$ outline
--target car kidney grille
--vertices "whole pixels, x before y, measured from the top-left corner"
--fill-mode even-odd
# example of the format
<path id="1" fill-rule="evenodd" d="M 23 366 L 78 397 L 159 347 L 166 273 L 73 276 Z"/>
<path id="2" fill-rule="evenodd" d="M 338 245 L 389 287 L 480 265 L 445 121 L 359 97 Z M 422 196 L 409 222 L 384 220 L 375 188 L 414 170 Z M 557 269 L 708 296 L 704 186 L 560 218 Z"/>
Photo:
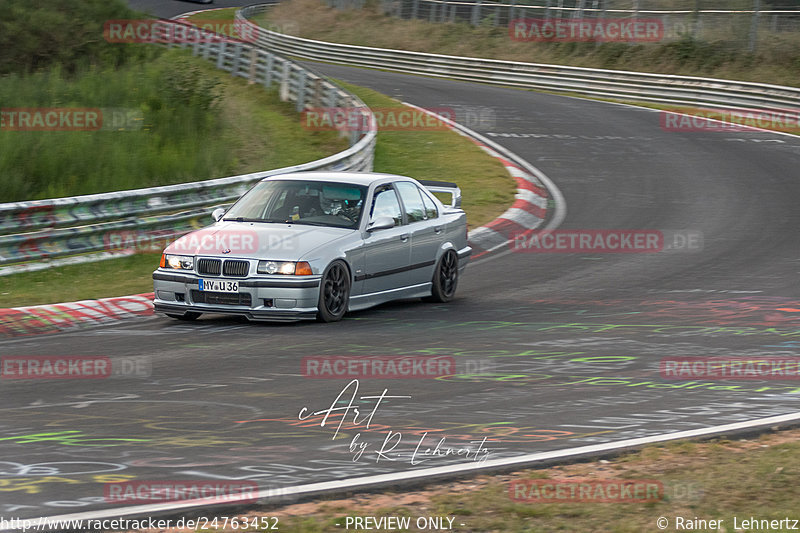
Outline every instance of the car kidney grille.
<path id="1" fill-rule="evenodd" d="M 208 275 L 213 275 L 218 276 L 221 272 L 221 261 L 217 259 L 200 259 L 198 262 L 198 273 Z"/>
<path id="2" fill-rule="evenodd" d="M 249 267 L 249 261 L 229 260 L 225 260 L 223 268 L 223 273 L 225 276 L 240 277 L 244 277 L 248 275 Z"/>
<path id="3" fill-rule="evenodd" d="M 191 293 L 193 302 L 196 303 L 215 304 L 220 305 L 236 305 L 251 306 L 252 302 L 251 294 L 247 293 L 231 293 L 209 292 L 196 290 L 192 290 Z"/>

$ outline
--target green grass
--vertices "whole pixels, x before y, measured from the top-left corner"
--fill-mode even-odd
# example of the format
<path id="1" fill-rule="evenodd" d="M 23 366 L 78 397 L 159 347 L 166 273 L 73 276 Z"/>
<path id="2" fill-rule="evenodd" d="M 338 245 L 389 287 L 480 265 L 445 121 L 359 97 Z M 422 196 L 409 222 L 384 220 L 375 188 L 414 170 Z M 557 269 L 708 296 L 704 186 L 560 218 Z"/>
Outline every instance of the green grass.
<path id="1" fill-rule="evenodd" d="M 0 277 L 0 308 L 16 307 L 49 303 L 55 303 L 153 292 L 153 283 L 150 275 L 158 266 L 161 255 L 155 252 L 96 262 L 64 266 Z"/>
<path id="2" fill-rule="evenodd" d="M 171 50 L 148 63 L 129 65 L 119 68 L 87 69 L 76 76 L 66 76 L 57 68 L 27 76 L 11 75 L 0 79 L 0 100 L 5 108 L 24 108 L 37 107 L 123 109 L 134 118 L 124 130 L 53 132 L 0 130 L 0 176 L 0 202 L 5 202 L 104 192 L 201 180 L 296 164 L 324 157 L 345 148 L 347 143 L 332 132 L 309 132 L 303 129 L 292 104 L 279 101 L 276 89 L 268 91 L 218 70 L 208 61 L 190 56 L 187 51 Z"/>
<path id="3" fill-rule="evenodd" d="M 124 0 L 72 0 L 64 2 L 54 2 L 50 0 L 3 0 L 0 4 L 0 76 L 12 73 L 31 73 L 44 70 L 53 65 L 71 73 L 88 66 L 117 66 L 149 57 L 156 48 L 146 44 L 121 46 L 103 39 L 104 22 L 113 20 L 143 19 L 142 14 L 129 8 Z"/>

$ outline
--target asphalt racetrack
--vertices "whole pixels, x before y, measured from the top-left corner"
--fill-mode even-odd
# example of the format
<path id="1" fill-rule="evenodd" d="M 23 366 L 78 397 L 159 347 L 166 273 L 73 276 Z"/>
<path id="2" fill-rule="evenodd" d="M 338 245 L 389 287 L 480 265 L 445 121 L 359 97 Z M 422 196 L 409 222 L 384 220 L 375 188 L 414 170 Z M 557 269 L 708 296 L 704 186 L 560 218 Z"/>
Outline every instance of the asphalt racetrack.
<path id="1" fill-rule="evenodd" d="M 456 301 L 442 305 L 406 301 L 348 315 L 342 323 L 256 324 L 209 316 L 188 324 L 158 316 L 63 334 L 0 341 L 2 355 L 144 357 L 150 376 L 84 380 L 5 380 L 0 407 L 0 515 L 23 517 L 62 515 L 123 507 L 103 497 L 108 481 L 189 480 L 246 481 L 277 489 L 327 481 L 346 485 L 347 479 L 500 459 L 715 426 L 798 412 L 800 380 L 671 379 L 659 371 L 662 359 L 688 357 L 796 357 L 800 348 L 800 300 L 797 287 L 800 214 L 800 138 L 765 132 L 679 132 L 662 129 L 659 112 L 546 94 L 327 65 L 313 65 L 330 76 L 371 88 L 420 106 L 483 110 L 485 121 L 470 126 L 529 161 L 556 183 L 566 199 L 567 215 L 561 230 L 662 230 L 671 236 L 700 235 L 691 248 L 677 237 L 660 253 L 602 254 L 500 251 L 471 264 L 460 282 Z M 435 379 L 329 379 L 304 378 L 301 362 L 305 356 L 433 356 L 453 363 L 455 372 Z M 302 419 L 306 414 L 350 404 L 361 410 L 334 411 L 323 426 L 323 414 Z"/>

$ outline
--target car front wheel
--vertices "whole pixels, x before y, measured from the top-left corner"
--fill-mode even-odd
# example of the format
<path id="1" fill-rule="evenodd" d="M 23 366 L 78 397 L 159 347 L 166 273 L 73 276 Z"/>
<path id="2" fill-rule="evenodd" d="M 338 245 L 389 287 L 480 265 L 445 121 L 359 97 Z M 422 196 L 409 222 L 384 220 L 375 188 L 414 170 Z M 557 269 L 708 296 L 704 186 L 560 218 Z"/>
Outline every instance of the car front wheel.
<path id="1" fill-rule="evenodd" d="M 425 300 L 442 303 L 451 301 L 454 297 L 458 282 L 458 255 L 452 250 L 447 250 L 440 260 L 435 270 L 432 282 L 432 295 Z"/>
<path id="2" fill-rule="evenodd" d="M 336 260 L 329 265 L 322 276 L 318 306 L 318 320 L 325 322 L 333 322 L 341 320 L 348 308 L 350 292 L 350 279 L 349 272 L 346 265 L 341 260 Z"/>

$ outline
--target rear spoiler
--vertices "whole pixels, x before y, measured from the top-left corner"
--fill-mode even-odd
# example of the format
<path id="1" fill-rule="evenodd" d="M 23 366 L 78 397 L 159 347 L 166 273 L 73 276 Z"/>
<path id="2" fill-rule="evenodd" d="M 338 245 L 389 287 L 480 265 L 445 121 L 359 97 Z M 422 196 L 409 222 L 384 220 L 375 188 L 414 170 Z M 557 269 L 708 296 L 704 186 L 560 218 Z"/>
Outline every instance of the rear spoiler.
<path id="1" fill-rule="evenodd" d="M 461 208 L 461 190 L 455 183 L 442 181 L 424 180 L 418 180 L 426 189 L 432 193 L 443 193 L 451 195 L 450 207 L 457 208 Z"/>

